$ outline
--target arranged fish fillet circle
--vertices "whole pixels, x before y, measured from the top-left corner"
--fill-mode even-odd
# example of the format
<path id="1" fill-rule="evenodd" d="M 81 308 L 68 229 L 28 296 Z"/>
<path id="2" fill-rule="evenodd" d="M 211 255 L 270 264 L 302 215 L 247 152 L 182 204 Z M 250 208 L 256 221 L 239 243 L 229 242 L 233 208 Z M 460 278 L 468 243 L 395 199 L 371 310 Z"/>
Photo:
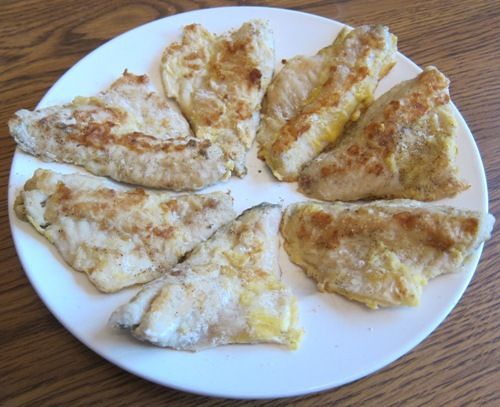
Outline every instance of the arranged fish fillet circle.
<path id="1" fill-rule="evenodd" d="M 313 198 L 330 201 L 387 198 L 434 200 L 452 197 L 470 187 L 458 177 L 455 118 L 451 109 L 447 78 L 432 66 L 413 79 L 399 84 L 374 102 L 374 92 L 380 80 L 391 70 L 396 61 L 397 41 L 386 26 L 374 25 L 342 29 L 332 44 L 312 56 L 298 56 L 288 60 L 274 78 L 274 39 L 268 23 L 255 19 L 226 34 L 214 35 L 198 23 L 184 26 L 182 39 L 167 46 L 159 67 L 167 100 L 150 90 L 148 77 L 126 72 L 107 89 L 91 97 L 77 97 L 70 103 L 33 111 L 21 110 L 8 122 L 11 134 L 22 150 L 43 160 L 80 165 L 92 173 L 128 183 L 177 191 L 197 190 L 246 172 L 245 157 L 257 134 L 259 154 L 279 181 L 297 181 L 301 192 Z M 371 307 L 417 305 L 427 281 L 444 273 L 460 271 L 476 248 L 489 237 L 494 221 L 492 215 L 407 200 L 379 201 L 363 204 L 307 202 L 289 205 L 282 220 L 280 205 L 264 203 L 246 210 L 236 220 L 230 195 L 222 192 L 176 195 L 166 192 L 110 188 L 98 178 L 75 174 L 65 175 L 38 169 L 18 196 L 14 207 L 19 218 L 27 221 L 55 246 L 69 266 L 86 273 L 96 288 L 108 294 L 136 284 L 144 284 L 134 297 L 111 315 L 110 324 L 127 330 L 137 339 L 173 349 L 195 351 L 227 344 L 276 343 L 296 350 L 304 333 L 298 325 L 297 300 L 281 279 L 277 258 L 279 224 L 289 258 L 315 280 L 320 291 L 337 293 Z"/>

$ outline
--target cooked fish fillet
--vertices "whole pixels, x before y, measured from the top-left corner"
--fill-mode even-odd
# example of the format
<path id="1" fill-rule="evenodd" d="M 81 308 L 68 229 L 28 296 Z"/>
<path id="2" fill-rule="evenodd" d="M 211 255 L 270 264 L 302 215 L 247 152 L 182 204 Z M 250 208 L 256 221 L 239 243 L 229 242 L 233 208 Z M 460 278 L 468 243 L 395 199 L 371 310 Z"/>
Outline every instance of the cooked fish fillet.
<path id="1" fill-rule="evenodd" d="M 262 123 L 257 137 L 259 144 L 259 156 L 264 159 L 278 180 L 296 181 L 302 166 L 315 157 L 329 144 L 337 139 L 348 122 L 356 120 L 362 110 L 371 103 L 374 91 L 380 79 L 387 74 L 395 63 L 396 37 L 389 33 L 388 27 L 378 26 L 362 26 L 350 31 L 344 28 L 332 44 L 311 57 L 298 56 L 288 61 L 270 85 L 264 101 L 262 113 Z"/>
<path id="2" fill-rule="evenodd" d="M 197 137 L 219 144 L 234 162 L 234 174 L 241 176 L 245 174 L 245 153 L 250 147 L 255 137 L 260 118 L 259 112 L 262 98 L 271 80 L 274 68 L 274 42 L 271 30 L 266 22 L 259 20 L 245 22 L 238 30 L 218 36 L 214 35 L 198 24 L 192 24 L 184 27 L 182 40 L 167 47 L 162 57 L 161 70 L 164 85 L 167 95 L 176 99 L 192 126 Z"/>
<path id="3" fill-rule="evenodd" d="M 144 186 L 177 190 L 196 190 L 226 178 L 230 175 L 231 162 L 227 159 L 221 148 L 207 140 L 193 138 L 188 124 L 174 103 L 164 99 L 149 89 L 149 80 L 146 75 L 138 76 L 125 72 L 110 88 L 94 97 L 77 97 L 69 104 L 33 111 L 19 110 L 9 122 L 10 131 L 21 149 L 46 161 L 64 162 L 82 166 L 92 173 L 111 177 L 116 180 Z"/>
<path id="4" fill-rule="evenodd" d="M 303 332 L 297 327 L 297 311 L 296 300 L 279 279 L 277 260 L 277 236 L 282 209 L 277 205 L 262 204 L 246 211 L 235 220 L 217 231 L 211 238 L 197 247 L 183 263 L 177 265 L 169 275 L 164 275 L 148 284 L 128 303 L 118 308 L 111 317 L 110 324 L 129 329 L 135 337 L 160 346 L 193 351 L 233 343 L 277 343 L 296 349 Z"/>
<path id="5" fill-rule="evenodd" d="M 285 248 L 292 261 L 302 267 L 308 275 L 316 281 L 321 291 L 334 292 L 363 303 L 372 308 L 380 306 L 418 305 L 423 287 L 427 281 L 442 274 L 460 271 L 476 247 L 489 238 L 495 220 L 490 214 L 407 200 L 392 200 L 362 204 L 336 203 L 332 204 L 300 203 L 288 207 L 282 220 L 281 231 L 285 240 Z"/>
<path id="6" fill-rule="evenodd" d="M 374 198 L 408 198 L 420 200 L 436 200 L 453 196 L 469 187 L 466 183 L 460 180 L 455 160 L 457 152 L 456 135 L 456 124 L 450 104 L 448 89 L 449 80 L 434 67 L 428 67 L 414 79 L 402 83 L 396 86 L 373 103 L 352 129 L 345 136 L 339 145 L 321 154 L 304 168 L 300 177 L 299 184 L 302 192 L 312 197 L 327 200 L 340 200 L 347 201 Z"/>
<path id="7" fill-rule="evenodd" d="M 45 170 L 37 170 L 17 198 L 15 208 L 19 217 L 28 221 L 55 246 L 67 263 L 75 269 L 86 273 L 93 284 L 102 292 L 113 292 L 128 286 L 149 281 L 170 270 L 183 256 L 209 237 L 221 226 L 234 218 L 235 214 L 232 208 L 232 199 L 226 194 L 218 192 L 204 195 L 187 194 L 173 197 L 170 193 L 149 192 L 139 189 L 120 191 L 106 187 L 100 179 L 77 174 L 64 175 Z"/>

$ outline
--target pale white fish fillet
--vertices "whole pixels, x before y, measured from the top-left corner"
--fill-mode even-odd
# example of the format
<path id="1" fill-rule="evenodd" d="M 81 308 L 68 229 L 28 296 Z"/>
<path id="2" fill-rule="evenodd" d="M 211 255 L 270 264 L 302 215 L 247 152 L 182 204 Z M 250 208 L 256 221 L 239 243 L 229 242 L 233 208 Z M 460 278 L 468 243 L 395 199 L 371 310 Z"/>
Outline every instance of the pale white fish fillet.
<path id="1" fill-rule="evenodd" d="M 176 266 L 171 274 L 163 276 L 147 285 L 128 303 L 118 308 L 111 317 L 110 324 L 131 330 L 135 337 L 160 346 L 193 351 L 231 343 L 277 343 L 296 349 L 303 333 L 297 326 L 297 307 L 295 298 L 280 280 L 277 259 L 278 242 L 277 237 L 282 208 L 277 205 L 262 204 L 246 211 L 235 220 L 218 230 L 214 236 L 197 247 L 184 262 Z"/>
<path id="2" fill-rule="evenodd" d="M 203 241 L 210 237 L 219 227 L 232 220 L 235 215 L 232 205 L 232 198 L 227 194 L 219 192 L 202 195 L 189 194 L 174 196 L 170 193 L 158 192 L 149 192 L 139 189 L 120 191 L 107 187 L 99 178 L 76 174 L 64 175 L 45 170 L 37 170 L 31 179 L 27 181 L 16 201 L 15 208 L 19 217 L 28 221 L 55 246 L 67 263 L 75 269 L 86 273 L 93 284 L 102 292 L 113 292 L 131 285 L 148 282 L 171 270 L 180 259 Z"/>

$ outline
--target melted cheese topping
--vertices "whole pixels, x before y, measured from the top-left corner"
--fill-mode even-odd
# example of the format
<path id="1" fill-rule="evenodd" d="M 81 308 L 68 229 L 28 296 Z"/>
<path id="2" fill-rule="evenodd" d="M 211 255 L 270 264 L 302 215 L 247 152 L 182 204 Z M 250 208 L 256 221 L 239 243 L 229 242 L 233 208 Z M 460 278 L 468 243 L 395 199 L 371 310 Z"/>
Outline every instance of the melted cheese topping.
<path id="1" fill-rule="evenodd" d="M 282 221 L 281 231 L 285 239 L 285 248 L 292 261 L 302 267 L 308 275 L 316 281 L 321 291 L 336 292 L 350 299 L 362 302 L 370 307 L 404 305 L 418 305 L 423 287 L 428 280 L 441 274 L 459 271 L 466 260 L 477 246 L 489 238 L 495 220 L 491 215 L 405 200 L 379 201 L 367 204 L 336 204 L 302 203 L 289 206 Z"/>
<path id="2" fill-rule="evenodd" d="M 37 170 L 34 175 L 26 184 L 16 202 L 16 212 L 29 222 L 56 247 L 68 264 L 79 271 L 85 272 L 98 289 L 104 292 L 113 292 L 128 286 L 149 281 L 168 271 L 187 253 L 210 236 L 221 226 L 233 218 L 232 199 L 226 194 L 218 192 L 204 195 L 184 195 L 173 197 L 167 193 L 146 192 L 140 189 L 121 191 L 108 188 L 98 179 L 80 175 L 63 175 L 44 170 Z"/>

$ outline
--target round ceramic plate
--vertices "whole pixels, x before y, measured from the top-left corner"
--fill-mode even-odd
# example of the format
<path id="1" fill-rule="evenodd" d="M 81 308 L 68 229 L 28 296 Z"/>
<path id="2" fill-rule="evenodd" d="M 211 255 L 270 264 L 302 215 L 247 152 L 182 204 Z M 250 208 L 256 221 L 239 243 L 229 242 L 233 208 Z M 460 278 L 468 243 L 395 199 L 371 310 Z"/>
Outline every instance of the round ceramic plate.
<path id="1" fill-rule="evenodd" d="M 109 328 L 106 324 L 112 311 L 135 293 L 137 288 L 107 295 L 99 293 L 84 276 L 68 267 L 54 248 L 28 224 L 17 219 L 12 208 L 15 196 L 37 168 L 42 167 L 65 173 L 85 171 L 77 167 L 42 162 L 17 150 L 12 164 L 9 191 L 9 207 L 12 233 L 18 253 L 26 273 L 39 295 L 51 311 L 68 330 L 87 346 L 109 361 L 134 374 L 165 386 L 201 394 L 237 398 L 267 398 L 299 395 L 339 386 L 367 375 L 389 364 L 410 350 L 436 328 L 458 301 L 474 273 L 481 251 L 477 251 L 463 272 L 440 277 L 430 282 L 424 291 L 420 307 L 385 309 L 374 311 L 336 295 L 319 293 L 312 282 L 296 267 L 289 262 L 283 250 L 279 255 L 284 280 L 290 285 L 298 299 L 301 324 L 306 332 L 300 347 L 296 352 L 274 345 L 233 345 L 192 353 L 157 348 L 137 341 L 125 334 Z M 126 69 L 137 74 L 148 73 L 158 91 L 162 92 L 159 74 L 159 63 L 164 47 L 180 37 L 182 26 L 198 22 L 217 34 L 232 29 L 253 18 L 267 19 L 274 30 L 277 68 L 281 60 L 300 54 L 312 54 L 330 43 L 342 27 L 341 23 L 316 16 L 287 10 L 267 8 L 236 7 L 201 10 L 173 16 L 144 25 L 115 38 L 97 49 L 71 68 L 50 90 L 39 104 L 38 108 L 69 101 L 77 95 L 92 95 L 106 87 Z M 237 212 L 264 201 L 286 204 L 307 199 L 296 191 L 296 185 L 277 182 L 256 155 L 255 146 L 247 155 L 248 175 L 242 179 L 235 178 L 207 190 L 231 190 Z M 487 192 L 483 166 L 473 138 L 461 115 L 455 110 L 458 126 L 459 154 L 458 161 L 462 177 L 472 185 L 469 190 L 444 203 L 463 208 L 487 211 Z M 378 87 L 376 97 L 401 81 L 414 77 L 421 69 L 399 53 L 396 66 Z"/>

